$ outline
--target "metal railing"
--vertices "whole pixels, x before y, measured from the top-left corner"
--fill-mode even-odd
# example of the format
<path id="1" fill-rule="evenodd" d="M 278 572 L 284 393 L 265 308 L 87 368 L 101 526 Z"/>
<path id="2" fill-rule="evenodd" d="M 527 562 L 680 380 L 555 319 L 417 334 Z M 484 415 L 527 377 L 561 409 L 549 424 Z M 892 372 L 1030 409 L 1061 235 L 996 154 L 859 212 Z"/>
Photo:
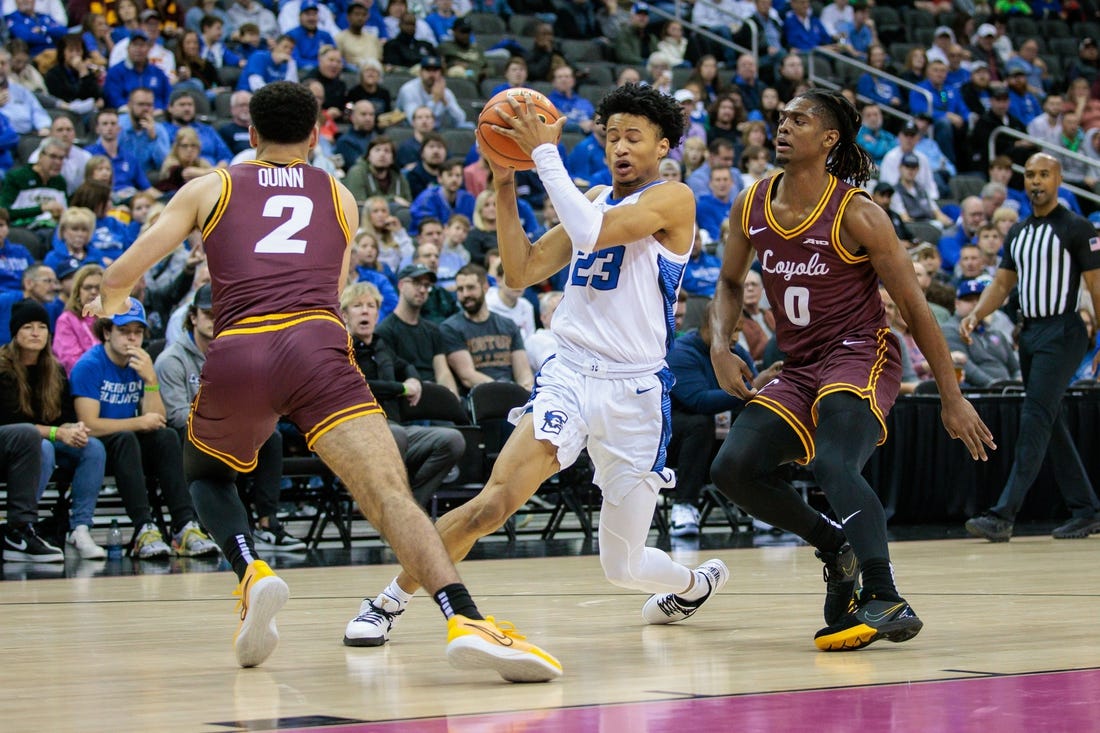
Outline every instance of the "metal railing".
<path id="1" fill-rule="evenodd" d="M 990 161 L 996 156 L 996 140 L 1002 135 L 1025 141 L 1042 148 L 1046 152 L 1053 154 L 1057 158 L 1068 158 L 1083 162 L 1095 169 L 1098 177 L 1100 177 L 1100 161 L 1070 150 L 1053 143 L 1039 139 L 1011 128 L 1002 126 L 994 129 L 989 138 L 988 149 Z M 1090 190 L 1063 181 L 1062 186 L 1071 191 L 1075 196 L 1082 197 L 1100 206 L 1100 195 Z M 1017 163 L 1012 166 L 1014 171 L 1022 173 L 1025 169 Z"/>
<path id="2" fill-rule="evenodd" d="M 832 79 L 826 79 L 816 74 L 815 65 L 812 61 L 815 54 L 835 62 L 851 66 L 858 70 L 883 78 L 895 84 L 899 87 L 922 94 L 926 98 L 929 110 L 933 109 L 933 95 L 931 91 L 848 56 L 828 49 L 814 48 L 810 54 L 809 72 L 808 79 L 813 84 L 835 90 L 840 89 L 841 85 Z M 911 115 L 889 105 L 878 104 L 885 113 L 907 121 L 912 119 Z M 858 95 L 859 100 L 867 102 L 878 102 L 862 95 Z"/>

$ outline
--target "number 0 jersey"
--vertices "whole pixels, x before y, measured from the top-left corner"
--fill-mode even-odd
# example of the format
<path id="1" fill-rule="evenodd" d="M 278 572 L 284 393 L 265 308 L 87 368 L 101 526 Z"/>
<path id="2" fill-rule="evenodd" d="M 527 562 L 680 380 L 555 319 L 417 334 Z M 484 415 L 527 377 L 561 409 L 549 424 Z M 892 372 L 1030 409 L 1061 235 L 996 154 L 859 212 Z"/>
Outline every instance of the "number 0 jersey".
<path id="1" fill-rule="evenodd" d="M 281 165 L 255 160 L 214 171 L 222 180 L 222 194 L 201 230 L 211 273 L 216 334 L 245 318 L 323 310 L 339 318 L 338 297 L 343 256 L 351 235 L 339 198 L 336 182 L 329 174 L 302 161 Z"/>
<path id="2" fill-rule="evenodd" d="M 770 203 L 782 174 L 773 177 L 756 182 L 750 189 L 742 213 L 741 226 L 755 250 L 762 269 L 763 284 L 770 304 L 776 313 L 776 335 L 779 348 L 793 362 L 815 361 L 822 356 L 822 350 L 831 348 L 847 336 L 863 336 L 886 326 L 884 307 L 877 291 L 879 279 L 867 255 L 852 255 L 840 243 L 841 220 L 851 198 L 866 193 L 832 176 L 817 206 L 804 222 L 793 229 L 784 229 L 773 216 Z"/>
<path id="3" fill-rule="evenodd" d="M 651 235 L 636 242 L 600 249 L 586 254 L 574 248 L 564 296 L 553 316 L 552 329 L 561 351 L 579 356 L 596 357 L 607 362 L 631 368 L 659 370 L 672 343 L 674 331 L 674 310 L 678 291 L 690 253 L 680 255 L 672 252 Z M 636 203 L 641 194 L 653 185 L 663 185 L 662 180 L 618 200 L 611 199 L 611 186 L 600 193 L 593 202 L 603 212 L 617 205 Z"/>

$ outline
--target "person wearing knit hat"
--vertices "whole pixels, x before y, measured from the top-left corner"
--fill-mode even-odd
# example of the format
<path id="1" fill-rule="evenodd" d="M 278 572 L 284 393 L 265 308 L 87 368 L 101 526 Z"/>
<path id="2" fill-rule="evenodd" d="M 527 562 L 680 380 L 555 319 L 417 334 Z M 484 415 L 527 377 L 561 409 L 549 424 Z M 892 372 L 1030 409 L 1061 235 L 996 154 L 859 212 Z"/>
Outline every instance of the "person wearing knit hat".
<path id="1" fill-rule="evenodd" d="M 83 559 L 97 559 L 105 557 L 105 551 L 95 543 L 90 534 L 97 497 L 103 482 L 106 460 L 104 444 L 90 435 L 88 427 L 74 418 L 65 372 L 51 351 L 49 314 L 42 304 L 32 299 L 25 299 L 13 304 L 9 321 L 12 341 L 0 348 L 0 425 L 32 424 L 39 435 L 40 445 L 34 452 L 40 461 L 37 477 L 37 497 L 41 495 L 57 467 L 72 472 L 69 532 L 66 541 Z M 64 560 L 61 550 L 40 539 L 27 526 L 9 530 L 4 540 L 4 558 L 52 562 Z"/>

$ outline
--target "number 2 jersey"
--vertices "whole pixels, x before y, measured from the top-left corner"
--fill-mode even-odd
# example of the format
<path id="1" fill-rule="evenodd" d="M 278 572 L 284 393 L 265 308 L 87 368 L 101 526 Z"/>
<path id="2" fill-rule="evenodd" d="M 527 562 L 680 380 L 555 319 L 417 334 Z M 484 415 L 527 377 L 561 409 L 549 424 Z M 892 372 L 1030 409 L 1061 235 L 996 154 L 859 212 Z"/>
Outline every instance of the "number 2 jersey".
<path id="1" fill-rule="evenodd" d="M 776 317 L 776 337 L 780 350 L 794 363 L 816 361 L 845 337 L 869 334 L 886 327 L 885 312 L 878 290 L 879 278 L 866 254 L 853 255 L 840 244 L 841 217 L 852 198 L 865 192 L 830 175 L 825 192 L 804 222 L 792 229 L 783 229 L 772 214 L 771 205 L 781 174 L 757 182 L 748 190 L 740 225 L 754 248 L 762 270 L 763 285 L 771 306 L 780 317 Z"/>
<path id="2" fill-rule="evenodd" d="M 558 341 L 559 349 L 576 356 L 595 357 L 610 363 L 656 372 L 661 369 L 674 337 L 674 311 L 678 292 L 690 253 L 675 254 L 650 235 L 636 242 L 600 249 L 586 254 L 574 248 L 563 298 L 553 316 L 551 329 Z M 643 192 L 655 185 L 666 185 L 661 180 L 618 200 L 612 198 L 613 189 L 609 186 L 592 201 L 600 210 L 606 212 L 615 206 L 635 204 Z"/>
<path id="3" fill-rule="evenodd" d="M 341 267 L 351 233 L 340 201 L 336 181 L 327 173 L 300 160 L 284 166 L 255 160 L 214 171 L 222 180 L 222 194 L 201 230 L 211 274 L 216 335 L 241 319 L 324 310 L 339 319 L 338 290 L 343 278 Z"/>

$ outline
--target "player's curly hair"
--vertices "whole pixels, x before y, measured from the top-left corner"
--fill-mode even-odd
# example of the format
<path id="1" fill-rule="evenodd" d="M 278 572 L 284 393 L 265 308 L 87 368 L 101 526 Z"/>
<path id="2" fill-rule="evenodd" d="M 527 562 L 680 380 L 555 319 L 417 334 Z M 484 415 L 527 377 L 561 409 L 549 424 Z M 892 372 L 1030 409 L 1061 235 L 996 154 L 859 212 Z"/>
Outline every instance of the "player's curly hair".
<path id="1" fill-rule="evenodd" d="M 319 106 L 316 99 L 308 88 L 299 84 L 285 81 L 279 81 L 265 85 L 254 93 L 249 104 L 252 124 L 261 138 L 269 142 L 288 144 L 302 142 L 308 139 L 318 120 Z"/>
<path id="2" fill-rule="evenodd" d="M 872 158 L 855 140 L 861 125 L 861 116 L 848 99 L 838 92 L 820 89 L 811 89 L 799 95 L 815 105 L 815 113 L 822 117 L 824 126 L 829 129 L 836 129 L 840 136 L 837 143 L 829 154 L 826 164 L 826 170 L 833 175 L 854 185 L 861 186 L 874 175 L 874 164 Z"/>
<path id="3" fill-rule="evenodd" d="M 613 89 L 601 99 L 597 111 L 599 118 L 606 122 L 611 115 L 619 113 L 639 116 L 651 120 L 661 131 L 661 135 L 668 140 L 671 149 L 679 145 L 684 133 L 684 120 L 680 105 L 671 97 L 648 85 L 626 84 Z"/>

